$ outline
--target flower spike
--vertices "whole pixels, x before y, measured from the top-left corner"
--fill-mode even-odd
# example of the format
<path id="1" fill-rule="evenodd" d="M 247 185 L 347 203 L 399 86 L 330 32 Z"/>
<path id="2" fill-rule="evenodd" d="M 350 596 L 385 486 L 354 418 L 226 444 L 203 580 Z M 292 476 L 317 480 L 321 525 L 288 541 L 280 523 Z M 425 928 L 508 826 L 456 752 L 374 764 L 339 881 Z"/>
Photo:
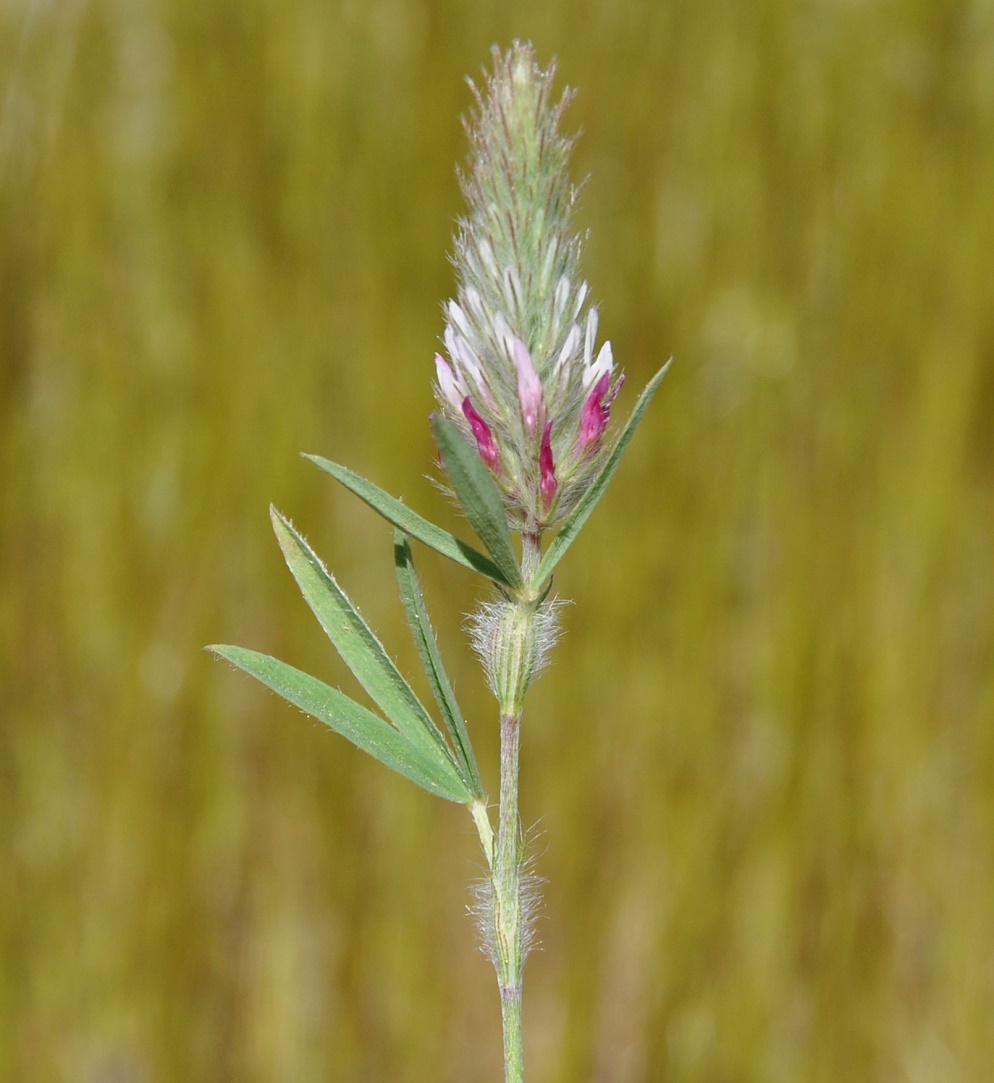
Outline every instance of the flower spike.
<path id="1" fill-rule="evenodd" d="M 476 106 L 467 123 L 471 144 L 469 167 L 461 179 L 468 211 L 458 222 L 452 259 L 456 274 L 456 294 L 443 305 L 445 325 L 434 388 L 441 415 L 454 424 L 493 472 L 509 529 L 537 536 L 564 525 L 599 477 L 607 457 L 611 406 L 622 382 L 610 343 L 598 341 L 599 313 L 579 269 L 585 236 L 577 232 L 573 217 L 577 192 L 570 180 L 568 167 L 573 141 L 562 129 L 563 115 L 572 95 L 568 90 L 558 101 L 553 94 L 553 69 L 540 69 L 531 46 L 516 42 L 506 54 L 495 52 L 494 73 L 474 91 Z M 548 421 L 555 421 L 555 455 Z"/>

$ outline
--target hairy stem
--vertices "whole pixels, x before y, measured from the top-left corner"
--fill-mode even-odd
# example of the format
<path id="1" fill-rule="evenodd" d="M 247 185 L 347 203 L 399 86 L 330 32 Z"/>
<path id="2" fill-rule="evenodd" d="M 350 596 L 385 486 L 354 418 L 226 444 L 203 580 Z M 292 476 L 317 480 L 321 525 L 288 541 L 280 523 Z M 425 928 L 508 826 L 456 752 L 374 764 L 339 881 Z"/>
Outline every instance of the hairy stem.
<path id="1" fill-rule="evenodd" d="M 495 959 L 500 990 L 504 1039 L 505 1083 L 519 1083 L 523 1078 L 522 1030 L 521 1025 L 522 927 L 520 877 L 521 863 L 521 837 L 518 809 L 518 790 L 520 727 L 520 711 L 501 716 L 501 760 L 499 817 L 493 877 L 494 908 Z"/>
<path id="2" fill-rule="evenodd" d="M 501 998 L 504 1043 L 505 1083 L 521 1083 L 523 1075 L 522 1008 L 522 972 L 525 950 L 525 934 L 521 887 L 523 843 L 518 806 L 519 757 L 522 702 L 535 665 L 535 608 L 531 602 L 513 605 L 513 632 L 508 638 L 505 649 L 496 652 L 495 668 L 501 670 L 497 680 L 501 710 L 501 747 L 498 827 L 493 863 L 494 953 Z M 540 533 L 528 531 L 522 534 L 522 574 L 528 584 L 540 559 Z"/>

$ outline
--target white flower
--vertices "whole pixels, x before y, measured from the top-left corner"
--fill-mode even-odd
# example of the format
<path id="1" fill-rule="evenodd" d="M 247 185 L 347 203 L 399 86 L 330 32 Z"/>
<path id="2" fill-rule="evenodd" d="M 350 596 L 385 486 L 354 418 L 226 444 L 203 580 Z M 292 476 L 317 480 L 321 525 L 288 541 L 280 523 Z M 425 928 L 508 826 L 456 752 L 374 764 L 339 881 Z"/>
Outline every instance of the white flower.
<path id="1" fill-rule="evenodd" d="M 606 341 L 601 347 L 596 360 L 592 365 L 588 363 L 583 375 L 583 382 L 584 388 L 589 388 L 599 380 L 601 376 L 611 373 L 614 369 L 613 354 L 610 342 Z"/>

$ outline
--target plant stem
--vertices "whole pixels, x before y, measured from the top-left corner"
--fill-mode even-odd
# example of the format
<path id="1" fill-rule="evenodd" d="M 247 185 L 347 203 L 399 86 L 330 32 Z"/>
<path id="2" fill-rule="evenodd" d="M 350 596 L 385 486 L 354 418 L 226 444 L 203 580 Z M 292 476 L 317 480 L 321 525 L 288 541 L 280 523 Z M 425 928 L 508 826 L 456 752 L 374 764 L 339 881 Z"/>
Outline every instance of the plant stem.
<path id="1" fill-rule="evenodd" d="M 523 1058 L 521 1012 L 522 941 L 520 884 L 521 844 L 518 808 L 518 790 L 520 727 L 520 711 L 501 715 L 501 759 L 498 831 L 493 875 L 495 952 L 501 1003 L 504 1041 L 505 1083 L 520 1083 L 523 1078 Z"/>
<path id="2" fill-rule="evenodd" d="M 497 621 L 491 665 L 496 676 L 494 689 L 500 705 L 500 784 L 497 834 L 493 849 L 492 880 L 493 922 L 493 955 L 500 990 L 504 1043 L 505 1083 L 522 1083 L 523 1074 L 522 1005 L 522 970 L 525 952 L 521 886 L 523 845 L 518 806 L 519 757 L 522 702 L 535 666 L 536 603 L 533 598 L 509 600 Z M 528 585 L 540 558 L 540 532 L 525 532 L 522 537 L 522 577 Z"/>

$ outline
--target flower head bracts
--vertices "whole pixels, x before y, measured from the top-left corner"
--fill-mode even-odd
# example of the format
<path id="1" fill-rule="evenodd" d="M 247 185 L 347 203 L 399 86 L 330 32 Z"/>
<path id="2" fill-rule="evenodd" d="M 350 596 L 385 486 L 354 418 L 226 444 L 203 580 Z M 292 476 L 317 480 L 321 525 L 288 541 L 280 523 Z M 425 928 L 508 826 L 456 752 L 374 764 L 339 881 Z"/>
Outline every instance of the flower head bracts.
<path id="1" fill-rule="evenodd" d="M 577 273 L 583 242 L 570 223 L 577 194 L 566 173 L 572 143 L 558 128 L 571 94 L 567 91 L 556 103 L 552 97 L 553 68 L 539 70 L 531 45 L 516 44 L 505 54 L 494 51 L 494 69 L 482 90 L 473 86 L 478 111 L 466 126 L 471 144 L 470 171 L 460 178 L 470 211 L 459 223 L 453 259 L 458 278 L 457 297 L 445 305 L 444 357 L 436 354 L 436 394 L 443 413 L 474 443 L 501 491 L 511 529 L 535 533 L 562 523 L 598 474 L 611 407 L 624 379 L 616 374 L 609 342 L 596 349 L 597 309 L 588 304 L 588 289 Z"/>

